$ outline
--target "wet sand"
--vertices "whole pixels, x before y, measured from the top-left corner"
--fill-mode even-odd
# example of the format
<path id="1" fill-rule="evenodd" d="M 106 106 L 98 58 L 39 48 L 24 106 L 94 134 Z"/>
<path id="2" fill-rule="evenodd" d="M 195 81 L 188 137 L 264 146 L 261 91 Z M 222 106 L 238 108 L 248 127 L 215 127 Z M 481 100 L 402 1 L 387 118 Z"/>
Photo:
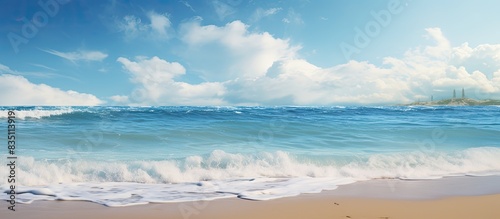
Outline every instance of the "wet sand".
<path id="1" fill-rule="evenodd" d="M 34 218 L 71 219 L 104 218 L 130 219 L 135 218 L 181 219 L 216 218 L 220 219 L 247 218 L 286 218 L 290 219 L 315 218 L 391 219 L 396 218 L 412 219 L 429 218 L 474 218 L 489 219 L 500 218 L 500 177 L 464 177 L 414 181 L 404 180 L 374 180 L 341 186 L 337 190 L 327 191 L 317 194 L 305 194 L 297 196 L 266 201 L 255 201 L 233 198 L 208 201 L 140 205 L 125 207 L 106 207 L 95 203 L 76 201 L 40 201 L 29 204 L 20 204 L 16 206 L 16 212 L 9 211 L 5 202 L 1 205 L 0 214 L 3 219 L 19 218 L 27 219 Z"/>

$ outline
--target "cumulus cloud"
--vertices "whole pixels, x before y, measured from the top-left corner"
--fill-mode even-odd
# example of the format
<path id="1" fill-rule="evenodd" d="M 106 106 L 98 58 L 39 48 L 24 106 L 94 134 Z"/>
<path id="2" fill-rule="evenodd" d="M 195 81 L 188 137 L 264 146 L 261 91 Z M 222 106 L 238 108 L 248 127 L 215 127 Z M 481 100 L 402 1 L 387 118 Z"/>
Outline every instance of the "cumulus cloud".
<path id="1" fill-rule="evenodd" d="M 445 37 L 440 28 L 427 28 L 426 30 L 427 34 L 426 37 L 436 41 L 436 45 L 434 46 L 430 46 L 426 47 L 425 51 L 427 55 L 428 55 L 435 58 L 449 58 L 448 56 L 450 53 L 451 47 L 450 43 L 446 37 Z"/>
<path id="2" fill-rule="evenodd" d="M 18 76 L 7 74 L 2 74 L 0 77 L 0 105 L 6 105 L 17 106 L 30 105 L 28 106 L 37 105 L 35 106 L 52 105 L 87 106 L 92 106 L 105 103 L 93 95 L 84 93 L 80 93 L 71 90 L 65 91 L 43 84 L 36 84 L 32 83 L 22 76 Z"/>
<path id="3" fill-rule="evenodd" d="M 200 19 L 181 24 L 180 39 L 187 45 L 185 58 L 191 68 L 187 70 L 179 63 L 166 61 L 158 57 L 131 60 L 124 58 L 117 59 L 130 76 L 130 80 L 136 85 L 136 89 L 129 95 L 113 96 L 112 100 L 128 104 L 151 105 L 315 105 L 360 104 L 395 104 L 429 99 L 432 94 L 437 99 L 450 97 L 453 89 L 465 88 L 467 97 L 480 99 L 491 98 L 500 98 L 500 45 L 485 44 L 471 47 L 466 43 L 456 47 L 452 46 L 439 28 L 426 29 L 426 37 L 430 40 L 429 44 L 410 49 L 400 57 L 385 57 L 381 65 L 353 60 L 346 63 L 329 67 L 319 67 L 300 57 L 300 46 L 291 45 L 288 40 L 275 37 L 265 32 L 251 32 L 245 24 L 240 21 L 234 21 L 222 26 L 208 25 L 200 25 Z M 208 82 L 192 85 L 175 79 L 184 74 L 199 74 Z"/>
<path id="4" fill-rule="evenodd" d="M 500 65 L 494 65 L 494 61 L 500 50 L 496 50 L 497 45 L 480 45 L 475 48 L 467 48 L 463 46 L 454 49 L 439 28 L 435 28 L 426 29 L 428 38 L 434 41 L 433 45 L 411 49 L 401 58 L 389 57 L 384 58 L 383 65 L 379 66 L 366 62 L 352 61 L 328 68 L 317 67 L 304 60 L 286 60 L 280 63 L 278 77 L 274 78 L 261 78 L 259 83 L 246 82 L 244 87 L 261 93 L 254 93 L 252 97 L 247 97 L 246 102 L 260 102 L 258 96 L 268 93 L 266 103 L 272 103 L 273 99 L 285 100 L 289 103 L 305 105 L 314 104 L 389 104 L 409 102 L 429 99 L 431 95 L 441 98 L 450 98 L 453 89 L 465 88 L 468 97 L 481 99 L 500 97 L 499 71 Z M 490 66 L 482 71 L 472 67 L 468 68 L 461 65 L 468 62 L 472 57 L 480 57 L 487 60 L 491 59 Z M 475 64 L 480 60 L 474 59 Z M 459 57 L 454 60 L 453 57 Z"/>
<path id="5" fill-rule="evenodd" d="M 255 81 L 248 80 L 244 81 L 236 81 L 230 84 L 231 88 L 229 93 L 235 95 L 230 97 L 233 101 L 238 101 L 268 105 L 280 104 L 287 105 L 306 105 L 357 104 L 388 103 L 396 100 L 405 101 L 404 93 L 409 88 L 389 76 L 389 72 L 385 69 L 381 69 L 369 63 L 353 61 L 330 68 L 320 68 L 302 59 L 295 59 L 283 61 L 278 64 L 278 73 L 277 77 L 262 77 Z M 400 92 L 393 92 L 396 90 Z"/>
<path id="6" fill-rule="evenodd" d="M 117 26 L 119 30 L 125 34 L 125 39 L 130 40 L 135 38 L 139 36 L 144 36 L 152 38 L 161 39 L 167 39 L 171 37 L 171 33 L 172 29 L 171 26 L 171 22 L 168 14 L 159 14 L 153 11 L 151 11 L 146 14 L 149 22 L 144 22 L 139 18 L 133 15 L 128 15 L 124 17 L 121 21 L 117 21 Z"/>
<path id="7" fill-rule="evenodd" d="M 456 66 L 462 66 L 468 69 L 474 69 L 483 72 L 489 79 L 494 77 L 493 73 L 498 69 L 500 69 L 500 46 L 498 43 L 497 45 L 483 44 L 473 48 L 468 45 L 468 43 L 463 43 L 462 45 L 453 48 L 451 53 L 450 64 Z"/>
<path id="8" fill-rule="evenodd" d="M 84 51 L 66 52 L 62 52 L 50 49 L 48 50 L 42 50 L 43 51 L 53 55 L 63 58 L 75 63 L 75 62 L 80 61 L 101 61 L 108 57 L 108 54 L 98 51 Z"/>
<path id="9" fill-rule="evenodd" d="M 291 46 L 288 40 L 276 38 L 267 32 L 259 33 L 252 33 L 247 30 L 248 27 L 240 21 L 233 21 L 221 27 L 213 25 L 201 26 L 199 20 L 184 24 L 181 28 L 181 39 L 189 46 L 188 53 L 188 58 L 193 59 L 205 60 L 205 63 L 221 63 L 222 66 L 216 66 L 214 70 L 206 66 L 202 67 L 209 70 L 205 73 L 204 78 L 209 81 L 219 80 L 217 81 L 231 80 L 237 78 L 256 78 L 264 76 L 269 68 L 277 61 L 294 58 L 300 46 Z M 210 57 L 202 54 L 212 53 L 216 50 L 218 55 L 216 56 L 224 60 L 209 60 L 216 57 Z"/>
<path id="10" fill-rule="evenodd" d="M 225 89 L 222 83 L 215 82 L 211 83 L 207 82 L 198 84 L 191 84 L 183 82 L 178 82 L 173 79 L 176 77 L 185 74 L 185 69 L 180 63 L 167 61 L 155 56 L 149 59 L 142 57 L 137 57 L 135 62 L 123 57 L 118 58 L 117 61 L 122 64 L 124 70 L 129 73 L 131 82 L 137 85 L 133 92 L 128 96 L 122 95 L 117 95 L 110 98 L 120 104 L 139 105 L 221 105 L 228 104 L 221 99 L 225 92 Z"/>

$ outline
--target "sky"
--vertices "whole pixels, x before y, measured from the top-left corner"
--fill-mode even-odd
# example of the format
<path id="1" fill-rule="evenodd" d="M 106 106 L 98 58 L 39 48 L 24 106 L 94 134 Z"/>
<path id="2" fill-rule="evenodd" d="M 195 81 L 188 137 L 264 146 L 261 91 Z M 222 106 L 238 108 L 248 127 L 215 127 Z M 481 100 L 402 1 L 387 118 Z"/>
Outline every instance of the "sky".
<path id="1" fill-rule="evenodd" d="M 0 17 L 0 106 L 21 105 L 129 105 L 133 106 L 174 105 L 246 105 L 250 106 L 303 105 L 309 106 L 348 105 L 383 105 L 405 103 L 422 100 L 450 98 L 454 90 L 465 89 L 467 97 L 477 99 L 500 99 L 500 2 L 492 0 L 465 1 L 397 0 L 300 0 L 278 1 L 254 0 L 153 0 L 149 1 L 133 0 L 88 1 L 80 0 L 1 0 Z"/>

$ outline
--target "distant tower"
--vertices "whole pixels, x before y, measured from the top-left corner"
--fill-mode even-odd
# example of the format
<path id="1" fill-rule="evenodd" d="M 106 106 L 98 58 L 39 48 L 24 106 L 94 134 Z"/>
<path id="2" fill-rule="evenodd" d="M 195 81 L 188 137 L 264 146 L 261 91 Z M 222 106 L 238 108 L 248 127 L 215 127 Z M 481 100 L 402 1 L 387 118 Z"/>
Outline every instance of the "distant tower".
<path id="1" fill-rule="evenodd" d="M 465 97 L 465 92 L 463 87 L 462 89 L 462 99 L 466 98 Z"/>
<path id="2" fill-rule="evenodd" d="M 431 95 L 431 103 L 433 100 L 433 95 Z"/>
<path id="3" fill-rule="evenodd" d="M 453 99 L 457 98 L 456 97 L 456 92 L 454 88 L 453 93 Z"/>

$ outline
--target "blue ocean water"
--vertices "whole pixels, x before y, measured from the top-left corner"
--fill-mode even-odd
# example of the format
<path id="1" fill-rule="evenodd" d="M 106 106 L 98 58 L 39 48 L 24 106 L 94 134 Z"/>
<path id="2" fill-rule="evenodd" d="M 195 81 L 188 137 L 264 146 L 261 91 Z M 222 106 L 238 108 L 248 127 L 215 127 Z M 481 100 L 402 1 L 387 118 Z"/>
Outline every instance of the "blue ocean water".
<path id="1" fill-rule="evenodd" d="M 258 200 L 264 200 L 337 188 L 337 186 L 358 181 L 382 178 L 431 179 L 449 176 L 480 175 L 500 175 L 500 106 L 465 107 L 454 106 L 418 107 L 396 106 L 376 107 L 331 107 L 0 107 L 0 118 L 6 120 L 8 110 L 16 110 L 18 170 L 19 201 L 29 203 L 35 200 L 86 200 L 110 206 L 119 206 L 149 203 L 175 202 L 235 197 Z M 0 162 L 7 163 L 7 153 L 1 153 Z M 0 175 L 7 176 L 8 168 L 0 168 Z M 0 127 L 0 133 L 7 133 L 6 124 Z M 8 199 L 4 192 L 0 198 Z M 7 183 L 1 187 L 7 191 Z"/>

